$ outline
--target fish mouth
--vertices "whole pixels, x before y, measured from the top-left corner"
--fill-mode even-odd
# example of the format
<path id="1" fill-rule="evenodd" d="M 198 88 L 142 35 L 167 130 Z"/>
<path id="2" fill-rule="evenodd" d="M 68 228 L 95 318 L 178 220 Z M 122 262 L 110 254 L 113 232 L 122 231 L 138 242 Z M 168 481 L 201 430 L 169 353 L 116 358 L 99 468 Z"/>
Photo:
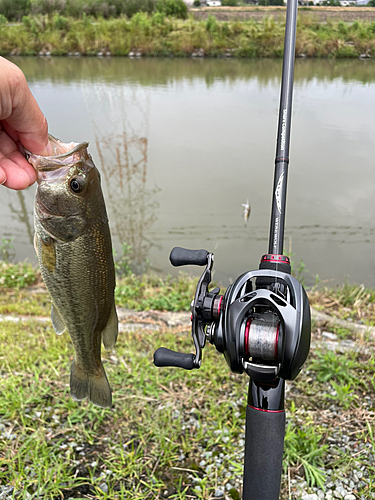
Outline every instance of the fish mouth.
<path id="1" fill-rule="evenodd" d="M 77 143 L 73 142 L 69 143 L 64 143 L 51 135 L 49 135 L 49 140 L 54 154 L 50 156 L 45 156 L 34 154 L 27 150 L 25 150 L 27 159 L 32 166 L 39 172 L 46 172 L 56 170 L 65 166 L 70 166 L 75 164 L 82 159 L 86 159 L 89 157 L 87 150 L 89 143 L 85 142 Z"/>

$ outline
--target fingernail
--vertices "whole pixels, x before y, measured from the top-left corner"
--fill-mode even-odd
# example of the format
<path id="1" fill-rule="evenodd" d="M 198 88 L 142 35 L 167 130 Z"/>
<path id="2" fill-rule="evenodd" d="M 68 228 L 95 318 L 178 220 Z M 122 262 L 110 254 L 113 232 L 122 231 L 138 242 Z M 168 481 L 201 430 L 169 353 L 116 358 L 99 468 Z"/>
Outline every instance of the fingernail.
<path id="1" fill-rule="evenodd" d="M 1 185 L 5 184 L 6 180 L 7 180 L 6 177 L 5 178 L 1 183 Z"/>

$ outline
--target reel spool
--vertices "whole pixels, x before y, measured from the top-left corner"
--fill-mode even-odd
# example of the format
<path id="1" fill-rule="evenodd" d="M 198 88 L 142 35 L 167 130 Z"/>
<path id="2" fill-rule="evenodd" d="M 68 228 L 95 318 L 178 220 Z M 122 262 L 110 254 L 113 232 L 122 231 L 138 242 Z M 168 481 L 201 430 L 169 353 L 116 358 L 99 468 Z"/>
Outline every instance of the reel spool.
<path id="1" fill-rule="evenodd" d="M 281 353 L 279 352 L 282 342 L 279 342 L 281 336 L 280 331 L 281 326 L 279 321 L 272 313 L 268 315 L 265 313 L 260 318 L 249 317 L 242 327 L 240 337 L 243 341 L 244 360 L 247 361 L 254 359 L 259 359 L 263 361 L 280 361 L 281 357 Z"/>

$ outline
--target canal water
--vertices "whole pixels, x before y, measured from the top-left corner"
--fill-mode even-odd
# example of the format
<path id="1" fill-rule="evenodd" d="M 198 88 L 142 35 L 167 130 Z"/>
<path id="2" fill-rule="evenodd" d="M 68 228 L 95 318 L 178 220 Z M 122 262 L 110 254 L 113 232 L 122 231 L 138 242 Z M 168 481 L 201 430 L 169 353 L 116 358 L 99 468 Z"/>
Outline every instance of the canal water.
<path id="1" fill-rule="evenodd" d="M 102 174 L 103 185 L 114 243 L 118 256 L 123 242 L 129 246 L 134 269 L 140 272 L 148 267 L 163 275 L 177 272 L 169 265 L 168 256 L 172 247 L 205 248 L 215 253 L 215 279 L 225 286 L 245 270 L 257 269 L 261 255 L 267 252 L 280 86 L 281 60 L 203 60 L 100 58 L 17 58 L 12 60 L 23 69 L 33 92 L 48 120 L 50 133 L 64 141 L 90 141 L 89 151 Z M 305 282 L 312 285 L 318 276 L 321 283 L 332 285 L 346 281 L 375 287 L 375 63 L 371 61 L 347 60 L 342 61 L 296 60 L 285 241 L 285 251 L 291 254 L 296 270 L 303 261 Z M 29 259 L 35 263 L 32 216 L 35 185 L 18 193 L 2 187 L 0 202 L 0 237 L 12 237 L 17 259 Z M 252 213 L 245 228 L 242 205 L 248 198 Z M 189 268 L 188 272 L 199 274 L 199 268 Z"/>

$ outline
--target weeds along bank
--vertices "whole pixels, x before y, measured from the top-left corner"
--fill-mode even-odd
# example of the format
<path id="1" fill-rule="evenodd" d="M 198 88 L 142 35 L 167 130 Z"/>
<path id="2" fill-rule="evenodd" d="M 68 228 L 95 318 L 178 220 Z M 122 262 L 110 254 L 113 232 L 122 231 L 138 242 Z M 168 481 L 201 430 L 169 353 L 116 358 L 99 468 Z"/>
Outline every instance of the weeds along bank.
<path id="1" fill-rule="evenodd" d="M 151 14 L 139 12 L 130 18 L 122 17 L 114 19 L 95 18 L 84 15 L 81 19 L 56 14 L 33 16 L 24 16 L 21 23 L 11 25 L 6 22 L 0 23 L 0 55 L 7 55 L 67 55 L 71 54 L 93 56 L 104 54 L 118 56 L 126 56 L 134 54 L 146 56 L 171 56 L 182 57 L 197 56 L 220 57 L 282 57 L 284 38 L 284 21 L 268 17 L 258 22 L 254 20 L 238 21 L 219 21 L 212 15 L 206 20 L 197 21 L 190 17 L 183 19 L 167 16 L 163 11 Z M 296 48 L 296 55 L 311 57 L 373 57 L 375 53 L 375 22 L 357 21 L 350 23 L 331 21 L 320 23 L 312 15 L 304 14 L 299 18 Z"/>
<path id="2" fill-rule="evenodd" d="M 117 306 L 138 311 L 152 310 L 173 311 L 190 311 L 190 305 L 196 289 L 197 279 L 182 273 L 176 278 L 169 277 L 163 278 L 151 273 L 140 275 L 133 274 L 128 260 L 123 257 L 115 261 L 117 280 L 115 296 Z M 38 316 L 49 316 L 51 304 L 48 293 L 42 281 L 39 270 L 27 262 L 14 263 L 1 257 L 2 248 L 0 244 L 0 314 L 8 314 Z M 329 288 L 320 286 L 319 282 L 313 287 L 308 288 L 308 293 L 311 306 L 316 310 L 327 313 L 333 317 L 362 325 L 375 326 L 375 290 L 364 286 L 345 283 L 340 286 Z M 302 283 L 304 280 L 303 273 L 298 269 L 293 273 Z"/>

